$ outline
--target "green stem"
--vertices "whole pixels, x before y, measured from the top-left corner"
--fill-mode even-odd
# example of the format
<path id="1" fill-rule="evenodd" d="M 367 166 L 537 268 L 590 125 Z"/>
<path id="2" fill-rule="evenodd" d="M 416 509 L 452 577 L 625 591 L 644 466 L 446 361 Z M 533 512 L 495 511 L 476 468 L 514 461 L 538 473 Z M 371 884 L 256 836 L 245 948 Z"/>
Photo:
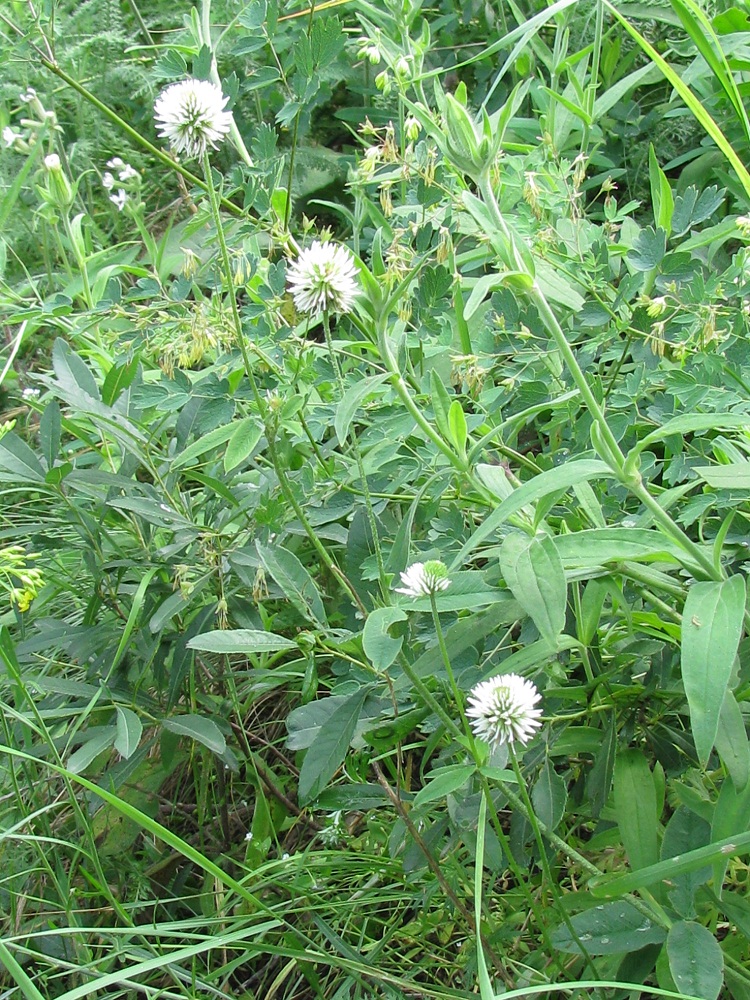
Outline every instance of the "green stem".
<path id="1" fill-rule="evenodd" d="M 555 833 L 549 827 L 536 817 L 536 821 L 540 831 L 549 842 L 561 853 L 578 864 L 582 870 L 595 877 L 601 877 L 602 871 Z M 628 893 L 626 897 L 635 908 L 649 919 L 669 930 L 670 923 L 659 907 L 658 912 L 638 897 Z M 517 809 L 531 822 L 531 818 L 528 814 L 526 805 L 520 796 L 510 789 L 506 782 L 499 782 L 510 803 Z"/>
<path id="2" fill-rule="evenodd" d="M 361 451 L 356 433 L 350 425 L 349 434 L 361 481 L 365 504 L 365 508 L 375 553 L 382 598 L 386 604 L 391 604 L 391 599 L 383 556 L 379 538 L 377 522 L 372 503 Z M 345 386 L 341 369 L 331 336 L 329 314 L 325 311 L 323 317 L 324 332 L 327 346 L 336 378 L 341 400 L 343 400 L 345 392 Z"/>
<path id="3" fill-rule="evenodd" d="M 542 869 L 555 902 L 555 907 L 580 951 L 591 971 L 594 979 L 600 978 L 591 957 L 582 943 L 562 902 L 557 883 L 553 877 L 547 854 L 547 849 L 543 839 L 536 814 L 533 808 L 513 745 L 509 744 L 509 755 L 525 807 L 527 819 L 532 828 L 539 852 Z"/>
<path id="4" fill-rule="evenodd" d="M 68 241 L 75 257 L 77 266 L 81 277 L 83 288 L 83 296 L 88 310 L 93 311 L 94 307 L 94 303 L 88 275 L 86 261 L 81 249 L 72 229 L 67 211 L 63 212 L 63 222 Z M 97 337 L 98 342 L 98 346 L 102 346 Z M 98 323 L 96 327 L 98 332 Z"/>
<path id="5" fill-rule="evenodd" d="M 455 737 L 462 739 L 464 735 L 461 729 L 444 709 L 414 671 L 403 652 L 399 657 L 399 662 L 405 674 L 415 690 L 419 693 L 425 703 L 440 720 L 449 732 Z"/>
<path id="6" fill-rule="evenodd" d="M 439 647 L 445 668 L 448 676 L 456 706 L 463 722 L 465 734 L 469 741 L 469 745 L 473 745 L 473 739 L 472 732 L 464 711 L 464 702 L 462 694 L 457 684 L 452 667 L 437 608 L 435 592 L 430 591 L 430 602 L 433 620 Z"/>
<path id="7" fill-rule="evenodd" d="M 721 580 L 725 575 L 714 566 L 712 558 L 693 542 L 651 495 L 643 484 L 641 477 L 637 470 L 629 468 L 625 457 L 606 420 L 604 413 L 583 372 L 559 322 L 538 284 L 535 280 L 529 292 L 530 301 L 536 306 L 543 324 L 552 338 L 593 420 L 593 424 L 596 428 L 595 447 L 600 456 L 610 467 L 618 478 L 649 511 L 658 526 L 684 550 L 694 565 L 688 568 L 712 580 Z M 485 203 L 505 240 L 512 246 L 513 240 L 495 198 L 487 174 L 477 179 L 478 187 Z"/>
<path id="8" fill-rule="evenodd" d="M 201 9 L 201 41 L 212 53 L 210 73 L 211 81 L 221 89 L 222 85 L 216 60 L 215 50 L 212 44 L 210 18 L 211 0 L 202 0 Z M 238 153 L 248 167 L 253 167 L 252 159 L 243 140 L 233 116 L 229 132 L 230 137 Z"/>
<path id="9" fill-rule="evenodd" d="M 218 197 L 214 186 L 208 152 L 203 156 L 203 166 L 210 203 L 219 241 L 221 260 L 228 291 L 235 331 L 245 370 L 258 411 L 264 424 L 270 457 L 282 492 L 298 519 L 325 566 L 353 599 L 361 611 L 365 610 L 355 590 L 344 574 L 338 567 L 315 532 L 295 496 L 290 482 L 276 452 L 274 427 L 267 404 L 260 392 L 252 369 L 237 303 L 228 250 L 221 217 Z M 253 344 L 253 350 L 272 370 L 276 366 L 257 345 Z"/>

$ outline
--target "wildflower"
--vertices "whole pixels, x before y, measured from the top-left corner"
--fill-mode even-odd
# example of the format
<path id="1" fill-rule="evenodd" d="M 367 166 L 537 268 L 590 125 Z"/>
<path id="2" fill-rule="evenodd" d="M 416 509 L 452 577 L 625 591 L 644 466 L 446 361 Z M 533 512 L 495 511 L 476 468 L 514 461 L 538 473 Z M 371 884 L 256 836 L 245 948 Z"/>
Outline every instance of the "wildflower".
<path id="1" fill-rule="evenodd" d="M 128 199 L 127 194 L 123 188 L 119 188 L 116 194 L 110 195 L 109 199 L 118 209 L 118 211 L 122 211 Z"/>
<path id="2" fill-rule="evenodd" d="M 506 743 L 512 743 L 517 740 L 524 745 L 532 738 L 535 730 L 541 726 L 540 718 L 542 710 L 534 707 L 542 697 L 532 682 L 516 674 L 504 674 L 477 684 L 471 691 L 466 712 L 475 735 L 489 744 L 494 749 Z"/>
<path id="3" fill-rule="evenodd" d="M 12 147 L 18 140 L 22 139 L 21 133 L 15 132 L 9 125 L 2 130 L 2 140 L 6 148 Z"/>
<path id="4" fill-rule="evenodd" d="M 124 165 L 124 167 L 118 174 L 119 179 L 122 183 L 138 176 L 138 172 L 129 163 Z"/>
<path id="5" fill-rule="evenodd" d="M 647 312 L 650 318 L 656 318 L 662 315 L 667 310 L 668 306 L 667 298 L 664 296 L 659 296 L 649 301 L 647 308 Z"/>
<path id="6" fill-rule="evenodd" d="M 61 162 L 59 156 L 55 153 L 47 155 L 44 159 L 44 165 L 47 170 L 52 171 L 61 170 Z"/>
<path id="7" fill-rule="evenodd" d="M 24 94 L 19 95 L 19 100 L 24 103 L 29 103 L 33 102 L 37 98 L 37 94 L 34 88 L 29 87 Z"/>
<path id="8" fill-rule="evenodd" d="M 397 593 L 401 593 L 416 598 L 430 596 L 448 588 L 451 582 L 448 576 L 447 566 L 440 561 L 432 560 L 425 563 L 417 562 L 408 567 L 406 571 L 400 574 L 403 586 L 395 589 Z"/>
<path id="9" fill-rule="evenodd" d="M 344 246 L 314 241 L 311 246 L 302 250 L 293 265 L 289 268 L 287 277 L 289 287 L 296 308 L 301 312 L 314 314 L 324 310 L 344 313 L 350 311 L 358 289 L 356 264 L 350 251 Z"/>
<path id="10" fill-rule="evenodd" d="M 102 185 L 106 190 L 110 190 L 114 187 L 115 181 L 113 174 L 108 171 L 103 174 L 102 179 Z"/>
<path id="11" fill-rule="evenodd" d="M 124 161 L 119 157 L 114 157 L 107 162 L 107 166 L 112 169 L 116 169 L 120 167 L 124 166 Z"/>
<path id="12" fill-rule="evenodd" d="M 229 99 L 223 95 L 220 87 L 208 81 L 190 79 L 170 85 L 162 92 L 155 103 L 155 116 L 160 135 L 168 140 L 174 152 L 183 153 L 189 157 L 202 157 L 209 146 L 215 149 L 228 132 L 232 124 L 232 114 L 224 109 Z"/>
<path id="13" fill-rule="evenodd" d="M 418 139 L 421 129 L 421 125 L 418 119 L 412 115 L 406 118 L 404 125 L 404 133 L 409 141 L 414 142 Z"/>

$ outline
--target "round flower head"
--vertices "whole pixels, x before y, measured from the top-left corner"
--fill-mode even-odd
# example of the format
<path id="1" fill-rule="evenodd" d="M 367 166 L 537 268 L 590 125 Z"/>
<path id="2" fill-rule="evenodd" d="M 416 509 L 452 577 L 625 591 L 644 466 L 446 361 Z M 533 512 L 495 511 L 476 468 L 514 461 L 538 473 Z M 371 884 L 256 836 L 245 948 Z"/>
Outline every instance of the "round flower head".
<path id="1" fill-rule="evenodd" d="M 448 588 L 451 582 L 447 575 L 448 570 L 444 563 L 434 560 L 423 563 L 419 562 L 413 564 L 400 574 L 403 586 L 395 589 L 397 593 L 401 593 L 414 598 L 429 596 Z"/>
<path id="2" fill-rule="evenodd" d="M 311 246 L 302 250 L 297 259 L 288 269 L 287 279 L 296 309 L 301 312 L 313 314 L 323 311 L 342 312 L 350 311 L 358 289 L 356 263 L 350 251 L 344 246 L 316 241 Z"/>
<path id="3" fill-rule="evenodd" d="M 534 707 L 542 697 L 532 682 L 516 674 L 504 674 L 477 684 L 471 691 L 466 712 L 475 735 L 495 748 L 517 740 L 524 745 L 533 737 L 535 730 L 541 727 L 542 710 Z"/>
<path id="4" fill-rule="evenodd" d="M 208 147 L 216 148 L 226 135 L 232 124 L 232 113 L 224 110 L 229 98 L 223 95 L 220 87 L 208 81 L 189 79 L 171 85 L 164 90 L 157 99 L 154 107 L 156 122 L 161 136 L 167 138 L 174 152 L 183 153 L 189 157 L 202 157 Z"/>

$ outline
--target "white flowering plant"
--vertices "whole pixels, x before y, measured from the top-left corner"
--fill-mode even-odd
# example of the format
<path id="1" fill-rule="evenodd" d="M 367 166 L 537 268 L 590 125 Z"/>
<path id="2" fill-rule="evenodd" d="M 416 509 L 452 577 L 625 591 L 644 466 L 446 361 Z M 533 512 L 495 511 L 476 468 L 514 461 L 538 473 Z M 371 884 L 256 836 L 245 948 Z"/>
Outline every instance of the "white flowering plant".
<path id="1" fill-rule="evenodd" d="M 197 3 L 187 18 L 159 0 L 6 6 L 0 16 L 9 53 L 0 103 L 1 522 L 0 733 L 0 983 L 8 996 L 106 995 L 124 983 L 156 997 L 494 997 L 534 991 L 746 1000 L 750 993 L 746 864 L 750 777 L 747 558 L 750 379 L 750 135 L 745 114 L 746 6 L 673 0 L 671 12 L 625 4 L 333 3 L 288 10 L 271 1 Z"/>

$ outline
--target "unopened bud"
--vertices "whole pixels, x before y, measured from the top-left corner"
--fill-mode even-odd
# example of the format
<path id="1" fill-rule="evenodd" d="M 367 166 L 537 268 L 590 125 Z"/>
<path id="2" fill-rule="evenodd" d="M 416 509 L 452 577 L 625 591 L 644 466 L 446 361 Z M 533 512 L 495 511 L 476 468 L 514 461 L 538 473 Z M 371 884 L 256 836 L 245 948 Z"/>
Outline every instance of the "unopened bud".
<path id="1" fill-rule="evenodd" d="M 47 190 L 50 201 L 62 210 L 69 208 L 73 204 L 74 196 L 70 184 L 62 169 L 60 159 L 57 154 L 53 153 L 44 157 L 44 165 L 47 171 Z"/>
<path id="2" fill-rule="evenodd" d="M 421 129 L 421 125 L 417 118 L 413 116 L 410 116 L 406 118 L 404 125 L 404 131 L 407 138 L 410 142 L 414 142 L 418 139 Z"/>

